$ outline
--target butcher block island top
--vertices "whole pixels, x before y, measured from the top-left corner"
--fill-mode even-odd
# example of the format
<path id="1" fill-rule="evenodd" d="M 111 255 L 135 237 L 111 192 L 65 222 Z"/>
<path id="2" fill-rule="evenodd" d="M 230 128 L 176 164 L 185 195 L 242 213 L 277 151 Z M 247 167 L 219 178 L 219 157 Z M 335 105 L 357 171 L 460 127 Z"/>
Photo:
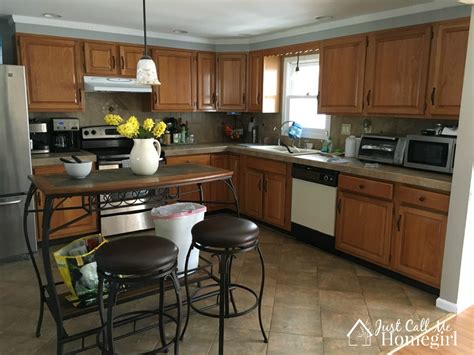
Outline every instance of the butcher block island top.
<path id="1" fill-rule="evenodd" d="M 28 177 L 38 190 L 49 196 L 80 195 L 88 195 L 102 193 L 121 191 L 130 191 L 140 189 L 154 189 L 165 188 L 223 180 L 232 177 L 232 171 L 206 165 L 198 164 L 183 164 L 170 166 L 164 165 L 159 167 L 158 171 L 154 175 L 148 176 L 142 176 L 136 175 L 128 168 L 93 171 L 84 179 L 75 179 L 66 174 L 34 175 Z"/>

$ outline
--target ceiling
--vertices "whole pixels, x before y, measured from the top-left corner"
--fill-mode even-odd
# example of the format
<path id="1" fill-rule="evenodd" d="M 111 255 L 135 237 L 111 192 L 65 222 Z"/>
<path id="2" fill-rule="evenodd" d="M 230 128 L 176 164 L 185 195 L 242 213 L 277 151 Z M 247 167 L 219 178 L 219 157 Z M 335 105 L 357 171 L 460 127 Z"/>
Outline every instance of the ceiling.
<path id="1" fill-rule="evenodd" d="M 205 40 L 254 38 L 300 28 L 306 28 L 357 17 L 390 12 L 397 14 L 404 8 L 406 13 L 410 13 L 409 9 L 424 6 L 430 9 L 434 7 L 439 8 L 455 5 L 456 0 L 147 0 L 147 15 L 148 29 L 152 36 L 157 33 L 174 35 L 173 30 L 184 30 L 189 32 L 181 37 Z M 14 15 L 31 17 L 31 23 L 48 24 L 65 27 L 69 27 L 66 22 L 75 22 L 76 27 L 82 24 L 95 24 L 104 28 L 108 26 L 139 31 L 142 27 L 142 0 L 0 0 L 0 15 Z M 55 13 L 61 15 L 61 20 L 42 18 L 42 13 Z M 314 19 L 318 16 L 332 16 L 334 19 L 319 21 Z M 84 25 L 84 29 L 93 29 L 88 25 Z"/>

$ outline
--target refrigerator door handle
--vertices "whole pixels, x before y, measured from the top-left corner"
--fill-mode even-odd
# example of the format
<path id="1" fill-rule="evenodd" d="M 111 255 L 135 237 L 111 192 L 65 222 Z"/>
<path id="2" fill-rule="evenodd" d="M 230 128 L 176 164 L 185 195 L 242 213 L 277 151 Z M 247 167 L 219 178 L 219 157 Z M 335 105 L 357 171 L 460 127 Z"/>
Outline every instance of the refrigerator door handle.
<path id="1" fill-rule="evenodd" d="M 0 202 L 0 206 L 12 205 L 21 203 L 23 201 L 21 200 L 14 200 L 10 201 Z"/>

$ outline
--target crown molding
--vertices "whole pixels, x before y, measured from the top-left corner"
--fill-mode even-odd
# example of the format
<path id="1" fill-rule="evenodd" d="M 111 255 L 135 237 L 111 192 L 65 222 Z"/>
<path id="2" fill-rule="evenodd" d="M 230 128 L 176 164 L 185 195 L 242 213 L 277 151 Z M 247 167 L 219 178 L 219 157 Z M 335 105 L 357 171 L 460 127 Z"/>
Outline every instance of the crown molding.
<path id="1" fill-rule="evenodd" d="M 381 20 L 448 8 L 464 5 L 454 0 L 435 0 L 434 2 L 426 3 L 364 15 L 323 23 L 289 29 L 247 38 L 221 38 L 215 39 L 196 36 L 182 35 L 150 31 L 147 31 L 148 38 L 161 39 L 204 44 L 219 45 L 245 45 L 308 34 L 320 31 Z M 82 30 L 134 36 L 140 37 L 144 36 L 142 30 L 113 26 L 55 19 L 17 15 L 11 15 L 11 19 L 14 23 L 55 27 L 60 28 Z"/>

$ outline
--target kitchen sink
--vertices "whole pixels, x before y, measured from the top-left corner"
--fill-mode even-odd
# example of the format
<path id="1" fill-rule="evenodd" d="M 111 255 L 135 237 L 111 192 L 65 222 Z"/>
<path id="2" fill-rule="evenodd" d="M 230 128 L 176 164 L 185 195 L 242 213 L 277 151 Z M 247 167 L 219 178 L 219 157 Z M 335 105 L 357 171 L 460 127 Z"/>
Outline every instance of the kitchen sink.
<path id="1" fill-rule="evenodd" d="M 275 145 L 267 145 L 245 144 L 239 144 L 240 146 L 244 146 L 253 149 L 280 154 L 296 156 L 301 155 L 313 154 L 317 153 L 317 151 L 313 149 L 290 147 L 291 153 L 288 150 L 285 146 Z"/>

